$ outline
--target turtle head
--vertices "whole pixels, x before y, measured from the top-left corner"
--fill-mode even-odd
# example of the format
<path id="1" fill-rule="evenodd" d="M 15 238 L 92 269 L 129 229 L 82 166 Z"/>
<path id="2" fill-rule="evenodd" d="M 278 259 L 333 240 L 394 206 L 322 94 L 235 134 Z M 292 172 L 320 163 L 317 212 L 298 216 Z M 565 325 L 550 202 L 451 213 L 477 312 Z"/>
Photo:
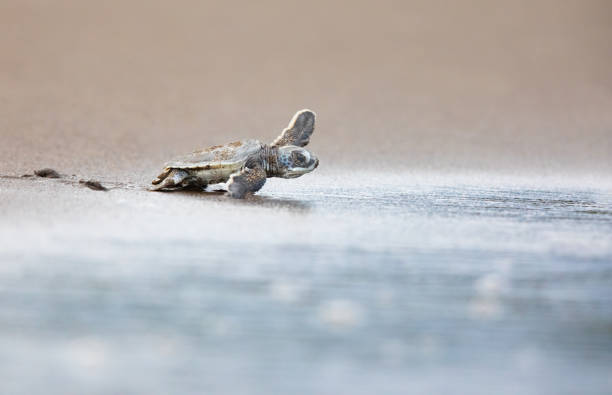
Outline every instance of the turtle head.
<path id="1" fill-rule="evenodd" d="M 277 165 L 278 166 L 277 177 L 288 178 L 295 178 L 312 171 L 318 166 L 319 162 L 318 158 L 305 148 L 289 145 L 278 148 Z"/>

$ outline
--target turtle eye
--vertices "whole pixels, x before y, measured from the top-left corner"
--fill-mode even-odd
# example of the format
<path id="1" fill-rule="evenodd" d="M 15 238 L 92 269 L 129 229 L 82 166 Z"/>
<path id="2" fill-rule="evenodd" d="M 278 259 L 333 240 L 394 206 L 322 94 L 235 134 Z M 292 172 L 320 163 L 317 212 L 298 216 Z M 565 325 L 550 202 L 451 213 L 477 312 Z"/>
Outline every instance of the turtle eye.
<path id="1" fill-rule="evenodd" d="M 304 164 L 306 161 L 306 156 L 299 152 L 293 152 L 292 154 L 292 158 L 295 163 L 300 164 Z"/>

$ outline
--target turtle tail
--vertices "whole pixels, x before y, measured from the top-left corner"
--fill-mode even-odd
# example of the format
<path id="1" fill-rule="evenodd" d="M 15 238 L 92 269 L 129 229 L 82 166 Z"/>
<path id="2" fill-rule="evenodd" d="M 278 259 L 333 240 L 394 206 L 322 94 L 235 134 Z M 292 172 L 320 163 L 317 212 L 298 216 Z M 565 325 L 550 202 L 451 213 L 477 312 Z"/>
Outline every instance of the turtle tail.
<path id="1" fill-rule="evenodd" d="M 169 168 L 163 172 L 151 183 L 155 186 L 150 189 L 154 191 L 176 189 L 184 187 L 183 181 L 188 177 L 188 173 L 186 171 L 178 169 L 173 169 Z"/>

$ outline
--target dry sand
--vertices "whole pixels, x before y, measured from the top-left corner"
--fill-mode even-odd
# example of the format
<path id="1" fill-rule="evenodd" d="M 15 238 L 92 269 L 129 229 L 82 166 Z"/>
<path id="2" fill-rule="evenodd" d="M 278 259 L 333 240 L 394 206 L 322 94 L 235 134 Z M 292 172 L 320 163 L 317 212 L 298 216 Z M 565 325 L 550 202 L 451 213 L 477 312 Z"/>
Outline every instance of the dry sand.
<path id="1" fill-rule="evenodd" d="M 318 127 L 311 146 L 322 157 L 322 168 L 337 164 L 361 168 L 386 168 L 462 170 L 532 174 L 610 174 L 612 167 L 612 10 L 609 1 L 426 2 L 286 2 L 112 1 L 0 1 L 0 168 L 2 174 L 18 174 L 49 165 L 70 174 L 146 182 L 170 156 L 243 137 L 272 140 L 296 110 L 307 107 L 319 112 Z"/>

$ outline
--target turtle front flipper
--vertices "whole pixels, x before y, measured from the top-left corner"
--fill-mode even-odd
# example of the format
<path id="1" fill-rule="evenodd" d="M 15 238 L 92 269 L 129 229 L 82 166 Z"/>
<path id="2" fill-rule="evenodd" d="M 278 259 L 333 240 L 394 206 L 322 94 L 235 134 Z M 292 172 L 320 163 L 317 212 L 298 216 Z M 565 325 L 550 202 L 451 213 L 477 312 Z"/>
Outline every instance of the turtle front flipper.
<path id="1" fill-rule="evenodd" d="M 228 186 L 228 194 L 234 198 L 243 198 L 248 193 L 254 193 L 262 188 L 266 181 L 266 172 L 262 167 L 252 168 L 245 167 L 242 171 L 232 174 L 229 179 Z"/>
<path id="2" fill-rule="evenodd" d="M 309 142 L 309 139 L 314 130 L 315 124 L 315 112 L 306 109 L 300 111 L 295 114 L 288 126 L 274 142 L 270 145 L 280 147 L 290 145 L 302 147 L 306 146 Z"/>

